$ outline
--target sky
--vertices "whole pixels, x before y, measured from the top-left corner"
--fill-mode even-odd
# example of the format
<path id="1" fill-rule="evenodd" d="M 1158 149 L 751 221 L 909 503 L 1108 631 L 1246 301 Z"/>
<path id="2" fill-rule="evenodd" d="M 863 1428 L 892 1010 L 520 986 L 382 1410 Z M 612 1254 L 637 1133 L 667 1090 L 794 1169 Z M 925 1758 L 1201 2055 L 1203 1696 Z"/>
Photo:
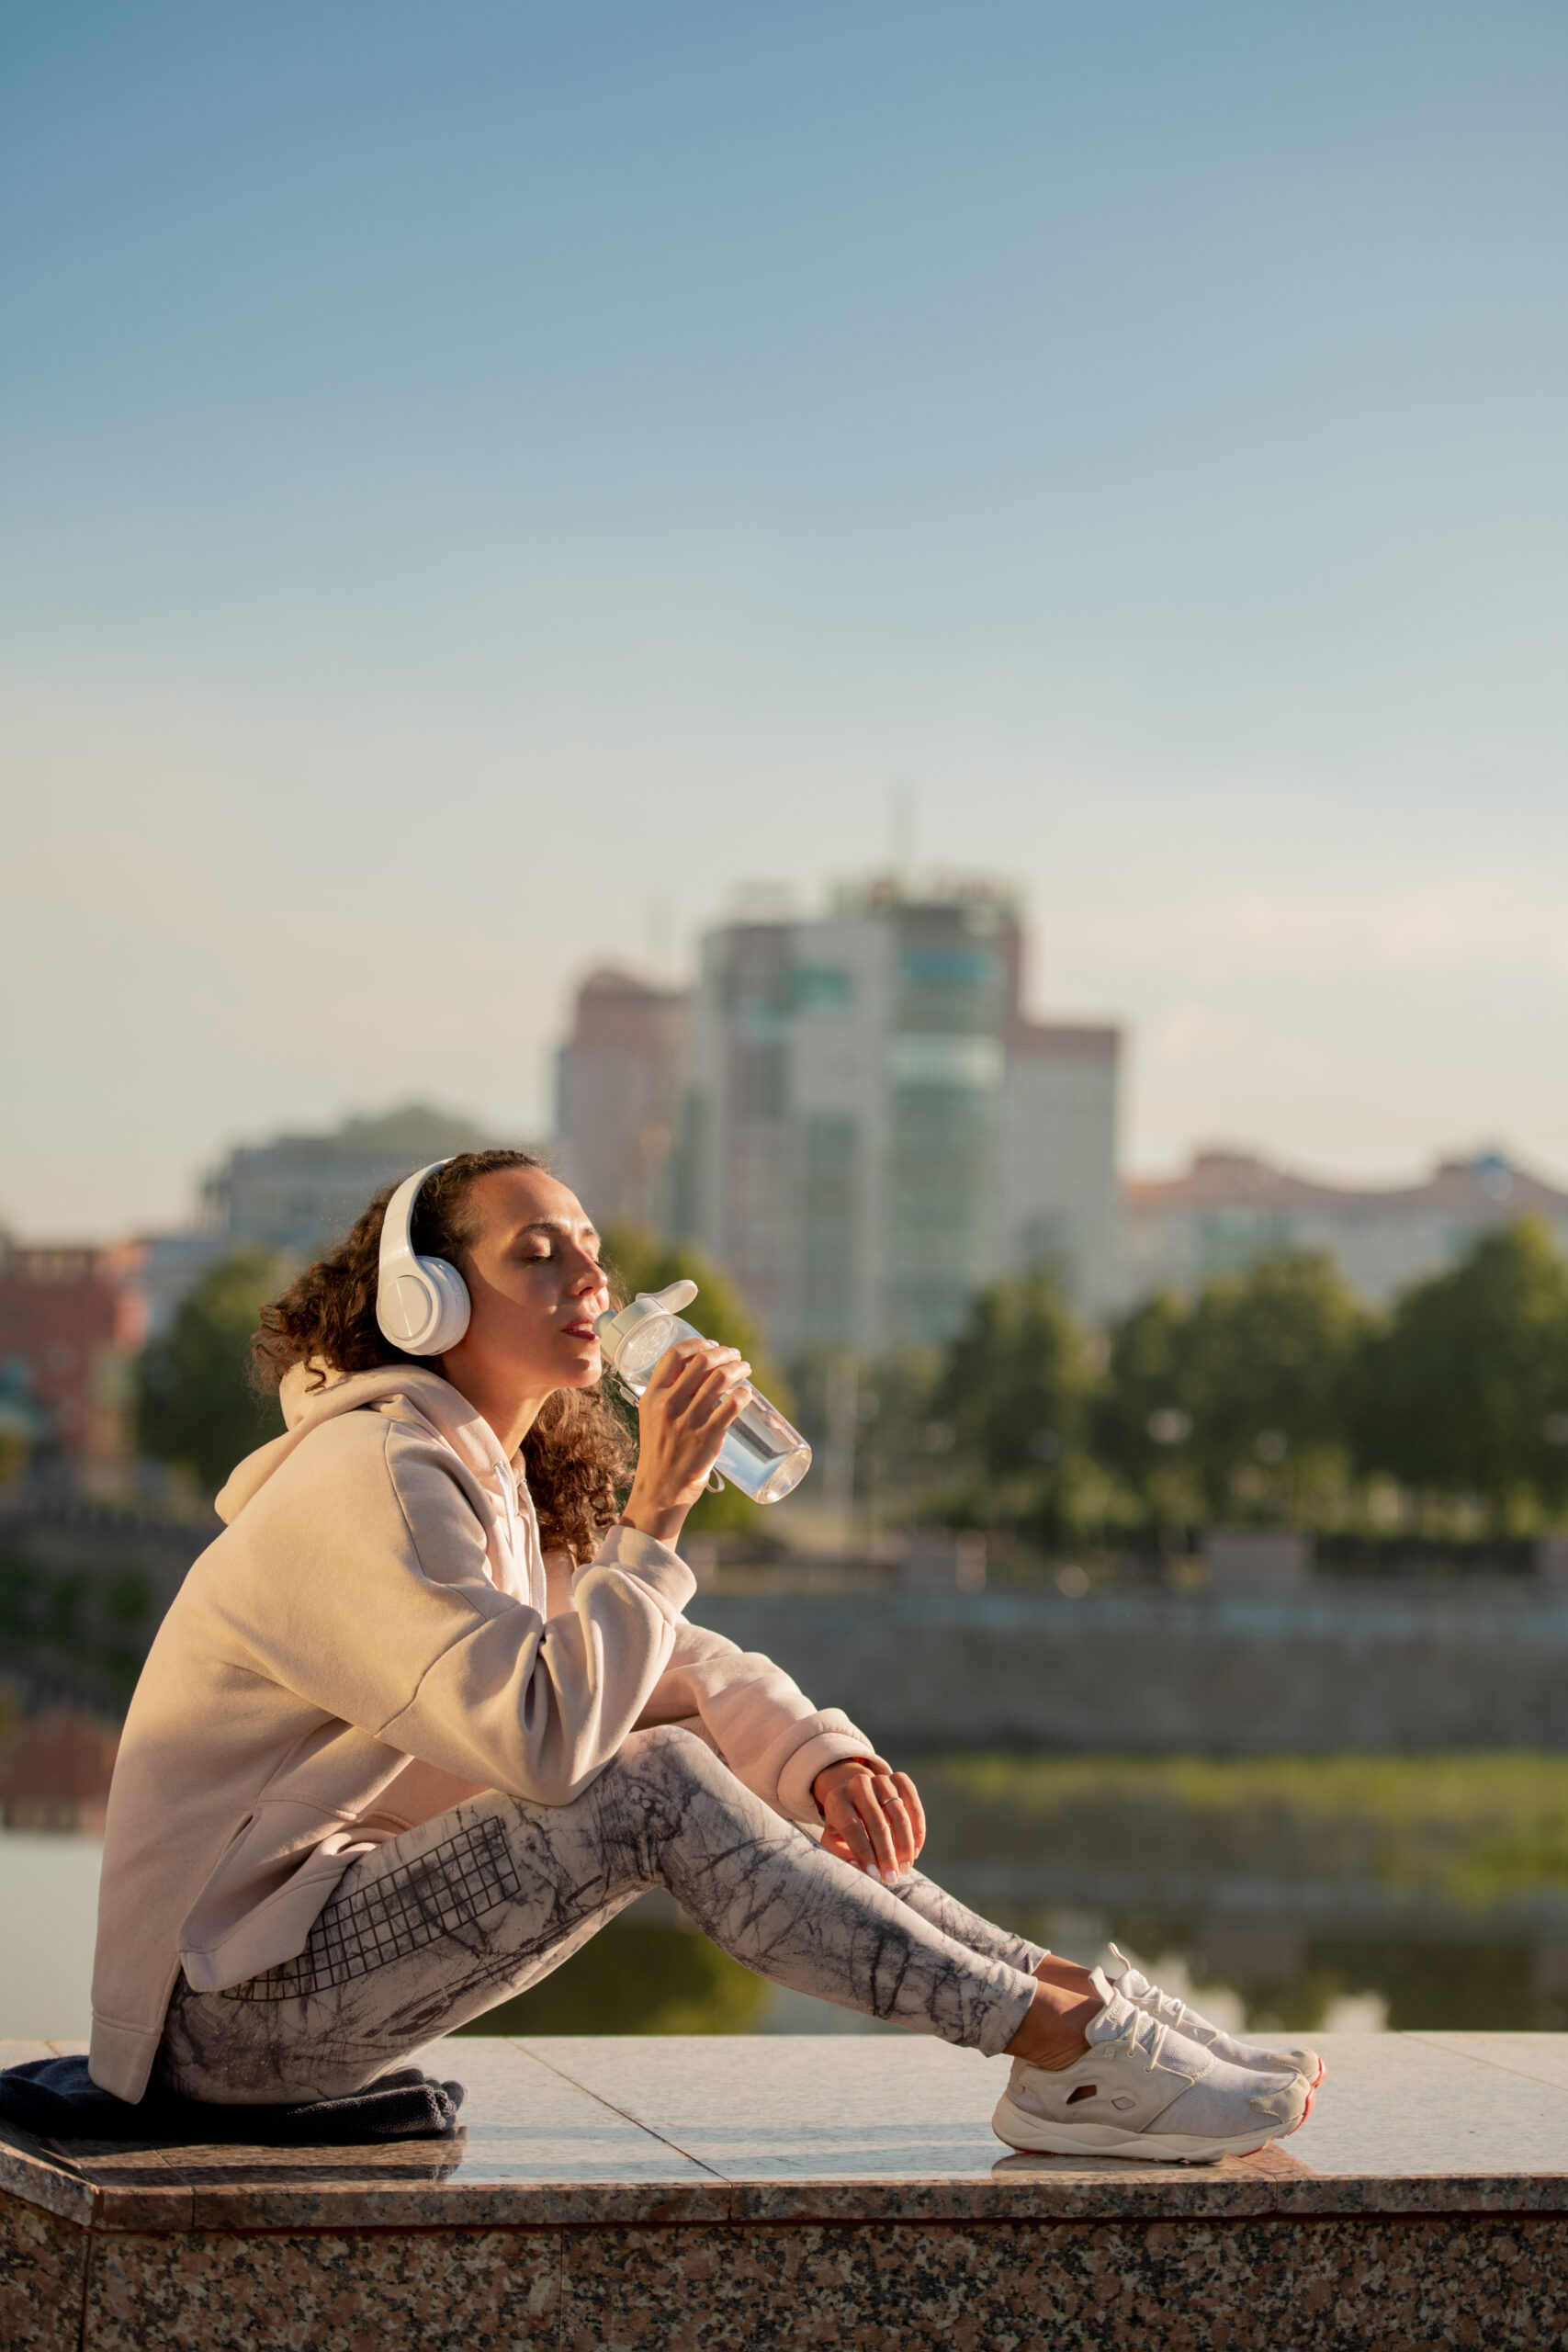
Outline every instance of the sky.
<path id="1" fill-rule="evenodd" d="M 265 8 L 7 0 L 0 41 L 0 1217 L 35 1237 L 119 1233 L 182 1218 L 197 1175 L 233 1143 L 419 1097 L 532 1137 L 549 1131 L 552 1054 L 577 980 L 602 961 L 678 978 L 699 933 L 769 881 L 809 913 L 834 882 L 887 865 L 900 805 L 911 810 L 916 876 L 994 875 L 1030 908 L 1034 1011 L 1126 1024 L 1125 1162 L 1157 1173 L 1205 1141 L 1254 1146 L 1315 1172 L 1377 1180 L 1483 1145 L 1568 1180 L 1568 14 L 1556 0 L 1234 0 L 733 6 L 515 0 L 271 0 Z"/>

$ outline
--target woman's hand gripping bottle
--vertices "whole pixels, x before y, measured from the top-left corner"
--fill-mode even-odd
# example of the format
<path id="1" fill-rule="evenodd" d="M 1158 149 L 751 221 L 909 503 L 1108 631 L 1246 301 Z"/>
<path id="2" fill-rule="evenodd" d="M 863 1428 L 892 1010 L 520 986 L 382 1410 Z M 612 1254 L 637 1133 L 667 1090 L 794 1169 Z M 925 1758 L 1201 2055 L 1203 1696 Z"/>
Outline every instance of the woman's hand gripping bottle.
<path id="1" fill-rule="evenodd" d="M 747 1384 L 748 1403 L 727 1434 L 716 1465 L 718 1473 L 757 1503 L 773 1503 L 790 1492 L 804 1477 L 812 1461 L 810 1447 L 768 1400 Z M 625 1308 L 599 1316 L 595 1324 L 604 1359 L 630 1396 L 639 1398 L 660 1356 L 682 1340 L 701 1336 L 678 1312 L 697 1295 L 697 1284 L 683 1279 L 655 1294 L 641 1294 Z"/>

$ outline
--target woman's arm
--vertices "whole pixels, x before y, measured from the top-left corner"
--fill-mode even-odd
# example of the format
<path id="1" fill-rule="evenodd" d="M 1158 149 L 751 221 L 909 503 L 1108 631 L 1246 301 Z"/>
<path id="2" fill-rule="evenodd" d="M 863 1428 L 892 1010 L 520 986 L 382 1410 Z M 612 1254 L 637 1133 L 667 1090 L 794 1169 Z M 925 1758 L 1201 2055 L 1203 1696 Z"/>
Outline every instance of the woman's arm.
<path id="1" fill-rule="evenodd" d="M 313 1433 L 221 1540 L 222 1558 L 197 1578 L 216 1612 L 210 1641 L 240 1673 L 277 1685 L 383 1745 L 460 1779 L 547 1804 L 568 1803 L 615 1754 L 639 1717 L 670 1657 L 694 1579 L 669 1547 L 626 1526 L 614 1529 L 604 1557 L 578 1578 L 570 1613 L 554 1623 L 497 1586 L 490 1571 L 485 1535 L 495 1507 L 478 1476 L 422 1422 L 354 1412 Z"/>
<path id="2" fill-rule="evenodd" d="M 783 1668 L 761 1652 L 744 1652 L 728 1637 L 682 1618 L 669 1659 L 639 1720 L 639 1727 L 671 1722 L 697 1730 L 750 1790 L 786 1818 L 812 1824 L 819 1817 L 812 1783 L 828 1767 L 845 1759 L 874 1758 L 874 1743 L 838 1708 L 818 1709 Z"/>
<path id="3" fill-rule="evenodd" d="M 751 1366 L 733 1349 L 697 1338 L 669 1350 L 657 1364 L 638 1404 L 639 1444 L 637 1469 L 622 1519 L 625 1524 L 671 1546 L 678 1542 L 687 1513 L 705 1490 L 728 1430 L 746 1407 L 745 1383 Z"/>
<path id="4" fill-rule="evenodd" d="M 574 1579 L 570 1610 L 547 1623 L 524 1611 L 529 1632 L 510 1610 L 432 1666 L 411 1707 L 383 1728 L 415 1753 L 446 1765 L 453 1743 L 473 1760 L 455 1768 L 514 1792 L 555 1804 L 570 1801 L 615 1754 L 645 1711 L 682 1629 L 682 1611 L 694 1586 L 671 1543 L 707 1481 L 728 1428 L 743 1408 L 746 1366 L 736 1351 L 696 1340 L 668 1352 L 640 1401 L 641 1442 L 637 1472 L 623 1519 L 609 1530 L 596 1557 Z M 429 1564 L 431 1512 L 410 1495 L 410 1525 Z"/>

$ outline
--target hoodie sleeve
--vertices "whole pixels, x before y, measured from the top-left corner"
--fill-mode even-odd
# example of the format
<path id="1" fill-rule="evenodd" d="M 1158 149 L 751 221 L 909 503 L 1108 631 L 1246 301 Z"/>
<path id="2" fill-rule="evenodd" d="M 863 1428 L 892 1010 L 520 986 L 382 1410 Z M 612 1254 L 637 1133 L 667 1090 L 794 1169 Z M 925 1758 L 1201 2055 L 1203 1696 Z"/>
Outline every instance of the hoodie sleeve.
<path id="1" fill-rule="evenodd" d="M 355 1412 L 323 1429 L 250 1501 L 236 1527 L 260 1544 L 272 1568 L 267 1602 L 248 1628 L 257 1667 L 341 1720 L 457 1778 L 548 1805 L 569 1803 L 615 1755 L 645 1712 L 674 1650 L 681 1612 L 695 1587 L 690 1572 L 669 1547 L 623 1528 L 618 1544 L 576 1578 L 570 1612 L 551 1621 L 498 1589 L 487 1574 L 483 1528 L 466 1471 L 445 1445 L 378 1416 Z"/>
<path id="2" fill-rule="evenodd" d="M 840 1709 L 818 1709 L 786 1673 L 764 1655 L 744 1652 L 726 1637 L 682 1620 L 676 1628 L 672 1651 L 638 1723 L 693 1721 L 744 1784 L 785 1818 L 815 1824 L 818 1816 L 811 1783 L 825 1767 L 846 1757 L 876 1755 L 873 1744 Z"/>

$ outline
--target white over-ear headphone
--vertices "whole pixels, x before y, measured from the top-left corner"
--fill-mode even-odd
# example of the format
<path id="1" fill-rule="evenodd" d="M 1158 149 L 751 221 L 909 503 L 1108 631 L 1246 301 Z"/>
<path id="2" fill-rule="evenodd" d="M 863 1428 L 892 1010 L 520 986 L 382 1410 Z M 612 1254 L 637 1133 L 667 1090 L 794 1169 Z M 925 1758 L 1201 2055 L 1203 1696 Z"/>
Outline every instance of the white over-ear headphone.
<path id="1" fill-rule="evenodd" d="M 407 1353 L 423 1356 L 440 1355 L 461 1340 L 468 1325 L 471 1311 L 469 1295 L 459 1271 L 445 1260 L 414 1256 L 412 1241 L 412 1217 L 416 1196 L 426 1179 L 447 1162 L 440 1159 L 405 1180 L 391 1196 L 385 1214 L 379 1249 L 377 1317 L 382 1335 Z"/>

